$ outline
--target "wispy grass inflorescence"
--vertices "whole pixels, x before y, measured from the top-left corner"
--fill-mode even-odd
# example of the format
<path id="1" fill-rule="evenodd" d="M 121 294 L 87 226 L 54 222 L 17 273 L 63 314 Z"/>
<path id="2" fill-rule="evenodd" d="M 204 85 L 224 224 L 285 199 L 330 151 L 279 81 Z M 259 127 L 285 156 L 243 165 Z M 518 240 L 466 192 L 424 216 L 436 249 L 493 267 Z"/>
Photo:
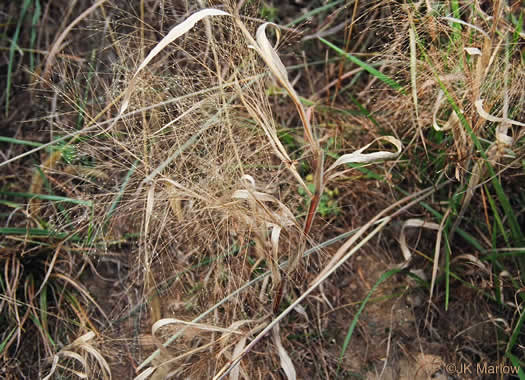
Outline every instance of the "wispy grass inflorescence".
<path id="1" fill-rule="evenodd" d="M 176 199 L 171 203 L 175 218 L 181 221 L 185 219 L 181 214 L 181 200 L 187 200 L 195 212 L 212 208 L 224 213 L 224 217 L 238 215 L 246 226 L 248 231 L 253 231 L 259 260 L 256 262 L 266 261 L 271 269 L 273 286 L 276 290 L 273 306 L 274 313 L 278 310 L 284 288 L 278 264 L 281 260 L 280 239 L 282 232 L 296 225 L 295 217 L 286 204 L 269 194 L 257 190 L 256 185 L 257 179 L 251 175 L 245 174 L 238 179 L 245 184 L 245 188 L 231 193 L 231 199 L 247 199 L 251 211 L 234 210 L 241 204 L 237 202 L 225 203 L 224 197 L 217 197 L 203 190 L 210 188 L 201 186 L 194 191 L 182 182 L 170 179 L 160 182 L 169 184 Z M 254 39 L 237 12 L 233 17 L 236 22 L 230 26 L 237 26 L 246 40 L 248 47 L 253 48 L 263 60 L 275 78 L 285 89 L 294 103 L 303 126 L 306 143 L 313 156 L 311 165 L 314 173 L 314 189 L 300 237 L 299 249 L 290 253 L 289 274 L 294 272 L 304 252 L 305 238 L 309 235 L 320 199 L 323 192 L 325 179 L 323 154 L 310 122 L 310 118 L 294 88 L 288 79 L 287 71 L 267 37 L 266 29 L 271 23 L 263 23 L 258 28 Z M 262 128 L 275 155 L 281 159 L 281 165 L 285 166 L 305 189 L 309 191 L 275 132 L 274 121 L 258 103 L 266 101 L 259 96 L 250 102 L 246 94 L 251 91 L 237 84 L 237 89 L 240 99 L 250 115 Z M 134 90 L 138 87 L 139 72 L 144 70 L 153 58 L 177 39 L 189 31 L 198 21 L 215 16 L 231 16 L 231 14 L 216 9 L 205 9 L 197 12 L 175 27 L 154 47 L 135 72 L 124 94 L 119 116 L 127 110 Z M 148 279 L 145 283 L 153 284 L 153 262 L 159 245 L 158 234 L 154 241 L 150 240 L 154 215 L 158 215 L 155 209 L 159 201 L 157 186 L 153 177 L 148 174 L 148 179 L 153 182 L 149 187 L 145 208 L 144 237 L 143 247 L 144 257 L 142 264 L 146 271 Z M 365 162 L 394 157 L 400 154 L 403 145 L 393 137 L 384 138 L 397 147 L 397 153 L 379 152 L 367 154 L 363 152 L 370 144 L 354 153 L 341 156 L 328 170 L 332 171 L 339 165 L 355 162 Z M 279 351 L 281 358 L 286 364 L 290 362 L 281 345 Z M 265 205 L 268 201 L 277 205 L 277 213 Z M 237 83 L 242 79 L 242 72 L 234 72 Z M 150 363 L 155 356 L 152 356 L 138 368 Z M 171 171 L 170 175 L 173 179 L 179 177 Z M 219 237 L 224 233 L 216 229 L 221 225 L 215 227 Z M 157 305 L 154 315 L 160 315 Z M 238 164 L 242 166 L 247 163 L 241 160 Z M 158 169 L 154 169 L 157 174 L 162 175 Z M 226 115 L 226 110 L 218 112 Z M 288 368 L 287 373 L 295 372 Z M 225 82 L 222 78 L 222 89 Z M 248 347 L 242 352 L 247 353 Z M 222 104 L 223 108 L 229 104 Z M 266 245 L 272 248 L 267 250 Z"/>

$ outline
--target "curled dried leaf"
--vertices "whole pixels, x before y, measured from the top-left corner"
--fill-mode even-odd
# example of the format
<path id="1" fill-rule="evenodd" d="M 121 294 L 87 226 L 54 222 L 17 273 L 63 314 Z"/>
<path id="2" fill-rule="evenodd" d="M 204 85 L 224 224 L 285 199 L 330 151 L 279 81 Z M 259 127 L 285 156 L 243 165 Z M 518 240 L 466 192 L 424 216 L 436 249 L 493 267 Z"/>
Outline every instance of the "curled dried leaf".
<path id="1" fill-rule="evenodd" d="M 205 331 L 226 333 L 233 334 L 241 334 L 238 331 L 230 329 L 218 327 L 206 324 L 184 321 L 179 319 L 173 318 L 165 318 L 155 322 L 152 326 L 152 336 L 161 328 L 168 325 L 177 324 L 183 325 L 187 327 L 190 327 Z"/>
<path id="2" fill-rule="evenodd" d="M 265 210 L 271 214 L 271 221 L 268 222 L 268 227 L 271 227 L 275 225 L 282 227 L 290 226 L 295 224 L 295 217 L 289 208 L 275 197 L 260 191 L 255 191 L 255 179 L 250 175 L 245 175 L 240 179 L 243 184 L 247 185 L 248 189 L 237 190 L 230 196 L 234 199 L 243 199 L 262 202 L 269 202 L 277 204 L 279 208 L 278 211 Z"/>
<path id="3" fill-rule="evenodd" d="M 242 189 L 244 190 L 237 190 L 232 194 L 232 198 L 237 199 L 255 199 L 259 201 L 275 202 L 279 202 L 276 198 L 263 192 L 246 190 Z"/>
<path id="4" fill-rule="evenodd" d="M 435 230 L 439 230 L 440 227 L 439 224 L 431 222 L 427 222 L 421 219 L 412 218 L 414 219 L 409 219 L 404 222 L 400 234 L 400 246 L 406 263 L 411 260 L 412 255 L 410 251 L 406 242 L 406 238 L 405 229 L 408 227 L 421 228 L 425 228 Z"/>
<path id="5" fill-rule="evenodd" d="M 314 137 L 310 123 L 306 115 L 306 113 L 298 96 L 288 78 L 286 69 L 266 35 L 266 28 L 270 25 L 276 29 L 277 33 L 277 42 L 279 41 L 280 33 L 279 27 L 275 24 L 266 22 L 258 27 L 256 34 L 256 41 L 257 45 L 256 49 L 271 71 L 291 97 L 297 109 L 303 125 L 306 139 L 315 152 L 319 149 L 318 142 Z"/>
<path id="6" fill-rule="evenodd" d="M 487 273 L 491 273 L 490 272 L 487 267 L 480 259 L 475 256 L 471 254 L 462 254 L 452 259 L 451 262 L 452 263 L 462 260 L 469 262 L 475 265 L 480 269 Z"/>
<path id="7" fill-rule="evenodd" d="M 296 380 L 296 371 L 292 361 L 287 352 L 283 346 L 281 341 L 279 329 L 279 325 L 278 323 L 273 327 L 272 331 L 274 342 L 278 348 L 278 352 L 280 360 L 281 367 L 286 375 L 288 380 Z"/>
<path id="8" fill-rule="evenodd" d="M 243 350 L 245 346 L 247 341 L 246 337 L 243 337 L 235 346 L 233 353 L 233 357 L 235 357 L 239 355 Z M 235 367 L 230 374 L 230 380 L 238 380 L 240 373 L 241 367 L 240 365 L 236 367 Z"/>
<path id="9" fill-rule="evenodd" d="M 444 92 L 441 90 L 439 90 L 434 107 L 433 114 L 433 128 L 437 131 L 444 131 L 450 129 L 450 126 L 440 127 L 437 122 L 437 115 L 439 111 L 441 105 L 444 99 Z"/>
<path id="10" fill-rule="evenodd" d="M 464 49 L 468 54 L 472 56 L 475 55 L 479 55 L 481 56 L 482 54 L 480 49 L 475 47 L 465 47 Z"/>
<path id="11" fill-rule="evenodd" d="M 250 175 L 246 174 L 241 177 L 241 182 L 253 188 L 255 188 L 255 179 Z"/>
<path id="12" fill-rule="evenodd" d="M 327 173 L 331 171 L 338 166 L 348 163 L 366 163 L 381 160 L 386 160 L 396 158 L 402 151 L 403 146 L 400 140 L 391 136 L 383 136 L 376 139 L 362 148 L 352 153 L 345 154 L 338 158 L 335 163 L 331 165 L 329 169 L 325 172 Z M 396 147 L 396 151 L 392 152 L 382 151 L 370 153 L 362 153 L 377 141 L 385 140 L 391 143 Z M 332 175 L 330 178 L 334 177 Z"/>
<path id="13" fill-rule="evenodd" d="M 153 374 L 157 369 L 157 367 L 149 367 L 133 379 L 136 380 L 144 380 L 149 378 L 149 376 Z"/>
<path id="14" fill-rule="evenodd" d="M 479 27 L 467 22 L 463 21 L 463 20 L 452 17 L 441 17 L 441 19 L 464 25 L 473 29 L 479 32 L 485 36 L 485 37 L 490 38 L 489 34 Z"/>
<path id="15" fill-rule="evenodd" d="M 169 32 L 150 52 L 135 72 L 129 85 L 125 91 L 123 100 L 120 111 L 120 115 L 127 109 L 132 92 L 135 86 L 135 81 L 139 72 L 145 68 L 152 59 L 171 43 L 179 37 L 183 35 L 193 28 L 197 22 L 207 17 L 214 16 L 222 16 L 220 15 L 230 16 L 230 14 L 221 10 L 209 8 L 194 13 L 181 23 L 172 28 Z"/>
<path id="16" fill-rule="evenodd" d="M 520 122 L 512 119 L 498 117 L 491 115 L 483 109 L 483 101 L 485 100 L 480 99 L 475 102 L 475 106 L 477 111 L 481 117 L 487 120 L 494 122 L 505 122 L 514 125 L 521 126 L 525 126 L 525 123 Z"/>
<path id="17" fill-rule="evenodd" d="M 95 349 L 89 342 L 95 337 L 95 333 L 91 331 L 81 336 L 71 343 L 67 345 L 61 350 L 54 355 L 51 369 L 48 375 L 43 378 L 43 380 L 49 380 L 56 371 L 60 357 L 68 357 L 77 361 L 86 369 L 88 369 L 88 364 L 86 358 L 72 350 L 83 350 L 92 356 L 99 365 L 102 370 L 103 377 L 104 379 L 111 378 L 111 371 L 107 362 L 97 349 Z M 87 375 L 79 372 L 75 372 L 82 378 L 87 378 Z"/>
<path id="18" fill-rule="evenodd" d="M 279 253 L 279 243 L 280 233 L 282 229 L 280 226 L 273 224 L 270 226 L 272 227 L 271 238 L 270 238 L 272 249 L 272 253 L 273 257 L 270 263 L 270 267 L 272 272 L 272 280 L 274 284 L 279 284 L 281 281 L 281 277 L 278 265 L 279 256 L 278 251 Z"/>

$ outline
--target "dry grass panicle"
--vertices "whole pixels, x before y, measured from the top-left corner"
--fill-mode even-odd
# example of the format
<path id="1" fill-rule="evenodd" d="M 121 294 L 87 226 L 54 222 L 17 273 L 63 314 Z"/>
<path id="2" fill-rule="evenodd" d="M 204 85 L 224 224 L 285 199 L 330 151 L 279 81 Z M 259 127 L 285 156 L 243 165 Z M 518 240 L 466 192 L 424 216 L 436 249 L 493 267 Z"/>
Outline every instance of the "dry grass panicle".
<path id="1" fill-rule="evenodd" d="M 297 203 L 295 189 L 285 184 L 291 182 L 290 175 L 276 158 L 268 138 L 260 127 L 252 121 L 240 101 L 256 105 L 260 118 L 273 121 L 263 89 L 268 79 L 256 62 L 254 52 L 238 41 L 242 38 L 232 21 L 218 18 L 203 21 L 213 26 L 213 34 L 208 34 L 206 28 L 197 28 L 164 49 L 157 59 L 137 75 L 133 74 L 133 83 L 125 113 L 108 131 L 104 124 L 91 140 L 89 148 L 97 158 L 107 151 L 114 157 L 98 167 L 107 172 L 126 172 L 134 162 L 125 193 L 114 211 L 114 220 L 133 228 L 130 222 L 142 214 L 138 250 L 132 257 L 133 266 L 141 269 L 134 274 L 135 282 L 144 286 L 144 298 L 138 301 L 150 303 L 149 326 L 173 315 L 189 320 L 210 307 L 247 280 L 272 250 L 267 230 L 268 223 L 281 225 L 279 211 L 285 203 Z M 214 332 L 206 333 L 196 330 L 185 339 L 163 351 L 163 359 L 154 363 L 157 367 L 164 360 L 175 359 L 165 368 L 174 368 L 175 363 L 188 363 L 176 372 L 193 373 L 200 367 L 194 360 L 208 364 L 200 370 L 208 373 L 228 360 L 226 349 L 235 341 L 228 343 Z M 248 316 L 263 316 L 268 300 L 261 289 L 261 298 L 249 293 L 240 295 L 218 315 L 207 319 L 211 325 L 226 327 Z M 280 249 L 271 260 L 280 260 L 298 238 L 298 233 L 292 229 L 281 234 Z M 128 51 L 132 51 L 131 46 L 142 43 L 140 31 L 128 35 Z M 136 55 L 130 55 L 131 66 L 137 66 Z M 193 345 L 198 336 L 201 348 L 196 349 Z M 254 322 L 246 321 L 246 328 L 252 328 Z M 161 336 L 152 335 L 155 341 L 162 341 Z M 122 232 L 116 224 L 113 229 Z"/>

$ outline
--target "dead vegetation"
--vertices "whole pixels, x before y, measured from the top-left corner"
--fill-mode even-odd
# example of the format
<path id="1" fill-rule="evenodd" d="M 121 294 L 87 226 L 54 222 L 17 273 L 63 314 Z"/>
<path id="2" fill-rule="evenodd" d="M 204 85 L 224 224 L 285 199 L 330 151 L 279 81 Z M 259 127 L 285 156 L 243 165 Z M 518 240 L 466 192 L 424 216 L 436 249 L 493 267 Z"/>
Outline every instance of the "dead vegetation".
<path id="1" fill-rule="evenodd" d="M 4 378 L 108 378 L 165 379 L 339 378 L 394 379 L 462 377 L 447 366 L 474 363 L 519 367 L 523 364 L 522 309 L 524 221 L 523 96 L 524 92 L 523 11 L 517 2 L 448 1 L 401 4 L 388 1 L 302 1 L 297 6 L 248 1 L 134 1 L 102 0 L 55 3 L 27 0 L 3 6 L 2 73 L 3 100 L 1 184 L 0 305 L 2 372 Z M 474 378 L 495 378 L 487 372 Z"/>

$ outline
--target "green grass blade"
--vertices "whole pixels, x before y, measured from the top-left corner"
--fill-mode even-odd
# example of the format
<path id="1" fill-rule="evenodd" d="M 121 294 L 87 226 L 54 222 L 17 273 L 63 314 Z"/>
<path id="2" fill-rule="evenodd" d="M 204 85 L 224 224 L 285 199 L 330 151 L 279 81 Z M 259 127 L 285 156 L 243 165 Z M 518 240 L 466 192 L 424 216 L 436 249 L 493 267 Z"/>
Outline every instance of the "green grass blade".
<path id="1" fill-rule="evenodd" d="M 48 285 L 44 286 L 40 294 L 39 300 L 40 306 L 40 316 L 42 328 L 46 335 L 49 341 L 53 347 L 56 347 L 56 344 L 52 338 L 49 333 L 48 324 L 48 311 L 47 290 L 47 286 Z"/>
<path id="2" fill-rule="evenodd" d="M 516 27 L 514 31 L 512 41 L 512 46 L 510 50 L 509 48 L 509 54 L 512 55 L 517 47 L 519 46 L 520 35 L 523 31 L 523 17 L 525 13 L 525 12 L 521 12 L 518 20 L 516 24 Z"/>
<path id="3" fill-rule="evenodd" d="M 76 128 L 77 130 L 81 129 L 83 125 L 86 112 L 85 107 L 88 101 L 90 85 L 96 71 L 95 66 L 96 68 L 96 56 L 97 50 L 93 48 L 90 60 L 88 64 L 89 69 L 84 92 L 83 97 L 79 99 L 78 106 L 77 104 L 78 111 L 78 115 Z"/>
<path id="4" fill-rule="evenodd" d="M 43 145 L 42 143 L 34 142 L 33 141 L 21 140 L 14 138 L 2 136 L 0 136 L 0 142 L 4 142 L 12 144 L 26 145 L 31 146 L 39 147 Z"/>
<path id="5" fill-rule="evenodd" d="M 507 245 L 511 245 L 509 238 L 505 230 L 501 216 L 500 216 L 495 202 L 493 198 L 488 190 L 486 186 L 485 187 L 485 192 L 487 196 L 487 199 L 492 210 L 493 216 L 496 223 L 495 224 L 499 230 L 505 241 Z"/>
<path id="6" fill-rule="evenodd" d="M 337 375 L 339 372 L 340 366 L 345 353 L 351 340 L 354 331 L 360 316 L 371 297 L 378 287 L 382 283 L 394 275 L 402 271 L 402 269 L 392 269 L 382 274 L 381 276 L 373 286 L 361 304 L 350 325 L 343 344 L 339 357 L 337 371 Z"/>
<path id="7" fill-rule="evenodd" d="M 507 353 L 506 356 L 510 359 L 512 363 L 514 368 L 511 369 L 511 373 L 515 373 L 516 372 L 512 372 L 515 368 L 517 369 L 517 373 L 519 377 L 520 380 L 525 380 L 525 373 L 523 369 L 524 366 L 522 362 L 514 355 L 510 353 Z"/>
<path id="8" fill-rule="evenodd" d="M 482 253 L 487 251 L 477 239 L 467 232 L 459 227 L 458 227 L 456 231 L 461 237 L 475 249 Z M 493 253 L 488 255 L 481 258 L 484 261 L 491 261 L 494 265 L 500 272 L 506 270 L 499 262 L 498 259 L 500 259 L 504 256 L 520 254 L 516 252 L 510 253 L 503 253 L 499 252 L 495 254 Z M 432 214 L 436 219 L 438 223 L 442 221 L 443 215 L 433 208 L 428 204 L 424 202 L 420 202 L 420 205 Z M 521 288 L 520 287 L 519 283 L 515 280 L 511 279 L 513 286 L 517 289 Z M 463 281 L 452 272 L 449 272 L 452 277 L 457 280 Z M 525 302 L 525 294 L 519 293 L 521 299 Z M 469 283 L 464 284 L 471 287 Z M 405 194 L 409 194 L 404 191 L 401 191 Z M 499 298 L 495 298 L 496 302 Z"/>
<path id="9" fill-rule="evenodd" d="M 451 0 L 451 5 L 453 17 L 459 20 L 461 20 L 460 8 L 458 0 Z M 453 21 L 452 26 L 454 29 L 454 40 L 457 41 L 461 39 L 461 35 L 462 27 L 460 23 L 454 22 Z"/>
<path id="10" fill-rule="evenodd" d="M 392 88 L 402 93 L 402 94 L 406 94 L 402 86 L 394 80 L 376 69 L 369 64 L 348 53 L 321 37 L 319 37 L 319 40 L 329 47 L 355 64 L 359 66 L 374 76 L 388 85 Z"/>
<path id="11" fill-rule="evenodd" d="M 475 249 L 481 252 L 485 251 L 485 249 L 479 241 L 470 234 L 462 229 L 458 227 L 457 229 L 457 233 Z M 441 222 L 443 215 L 436 210 L 426 202 L 420 202 L 420 205 L 432 214 L 436 219 L 437 223 Z M 402 191 L 406 196 L 409 193 Z"/>
<path id="12" fill-rule="evenodd" d="M 13 202 L 4 200 L 0 200 L 0 205 L 3 205 L 12 208 L 21 208 L 22 206 L 23 205 Z"/>
<path id="13" fill-rule="evenodd" d="M 348 94 L 351 100 L 367 118 L 377 127 L 379 127 L 379 123 L 377 121 L 367 109 L 355 98 L 350 94 Z"/>
<path id="14" fill-rule="evenodd" d="M 30 63 L 29 67 L 31 72 L 34 72 L 34 66 L 35 68 L 34 59 L 34 53 L 33 51 L 37 36 L 37 27 L 41 13 L 41 9 L 40 0 L 35 0 L 34 6 L 34 10 L 32 20 L 31 32 L 30 43 Z"/>
<path id="15" fill-rule="evenodd" d="M 93 204 L 93 202 L 88 200 L 75 199 L 67 197 L 53 195 L 43 194 L 38 194 L 18 192 L 12 192 L 4 191 L 0 193 L 0 195 L 3 195 L 15 197 L 19 197 L 32 199 L 34 198 L 44 200 L 60 202 L 67 202 L 80 205 L 91 207 Z"/>
<path id="16" fill-rule="evenodd" d="M 114 198 L 110 207 L 104 218 L 104 222 L 103 225 L 105 230 L 110 219 L 119 203 L 122 198 L 128 183 L 131 177 L 135 171 L 139 160 L 137 159 L 132 165 L 126 174 L 118 194 Z"/>
<path id="17" fill-rule="evenodd" d="M 443 237 L 445 242 L 445 310 L 448 311 L 449 302 L 450 296 L 450 278 L 451 274 L 450 267 L 451 249 L 450 244 L 448 237 L 448 232 L 446 228 L 445 227 L 445 232 Z"/>
<path id="18" fill-rule="evenodd" d="M 316 8 L 311 11 L 308 12 L 292 21 L 288 24 L 285 26 L 289 27 L 293 26 L 311 17 L 324 11 L 334 7 L 339 4 L 340 4 L 347 0 L 337 0 L 323 6 Z"/>
<path id="19" fill-rule="evenodd" d="M 12 335 L 16 332 L 17 329 L 16 326 L 0 344 L 0 354 L 4 355 L 3 354 L 3 350 L 4 352 L 5 347 L 10 339 L 11 339 Z"/>
<path id="20" fill-rule="evenodd" d="M 41 237 L 62 239 L 67 238 L 71 234 L 64 232 L 55 232 L 45 229 L 31 229 L 12 227 L 2 227 L 0 230 L 0 235 L 24 235 L 28 237 Z M 78 240 L 77 238 L 73 238 L 69 240 Z"/>
<path id="21" fill-rule="evenodd" d="M 48 306 L 47 299 L 47 285 L 45 285 L 42 289 L 41 293 L 39 298 L 41 319 L 42 321 L 42 325 L 45 331 L 47 331 L 48 327 L 48 323 L 47 315 L 48 317 L 47 308 L 48 310 L 47 304 Z"/>
<path id="22" fill-rule="evenodd" d="M 480 141 L 472 129 L 464 114 L 452 97 L 444 84 L 439 77 L 423 47 L 420 46 L 421 50 L 432 70 L 435 78 L 443 92 L 448 102 L 451 106 L 458 117 L 462 125 L 474 143 L 488 169 L 492 184 L 496 192 L 498 199 L 502 206 L 509 223 L 511 231 L 511 235 L 516 244 L 521 244 L 524 238 L 516 216 L 508 198 L 505 193 L 501 184 L 492 166 L 489 161 L 484 149 Z"/>
<path id="23" fill-rule="evenodd" d="M 496 194 L 506 216 L 510 226 L 512 238 L 515 244 L 522 244 L 524 240 L 525 240 L 519 224 L 515 213 L 512 207 L 508 198 L 505 193 L 501 184 L 495 174 L 494 174 L 491 181 L 496 191 Z"/>
<path id="24" fill-rule="evenodd" d="M 24 18 L 28 8 L 32 0 L 24 0 L 21 11 L 20 16 L 17 23 L 14 35 L 11 41 L 9 52 L 8 65 L 6 86 L 5 105 L 5 113 L 7 117 L 9 110 L 9 104 L 11 85 L 15 51 L 17 46 L 17 43 Z"/>
<path id="25" fill-rule="evenodd" d="M 508 342 L 506 351 L 505 355 L 511 354 L 511 351 L 517 343 L 519 335 L 523 333 L 522 328 L 525 321 L 525 313 L 521 313 L 521 315 L 518 321 Z"/>

